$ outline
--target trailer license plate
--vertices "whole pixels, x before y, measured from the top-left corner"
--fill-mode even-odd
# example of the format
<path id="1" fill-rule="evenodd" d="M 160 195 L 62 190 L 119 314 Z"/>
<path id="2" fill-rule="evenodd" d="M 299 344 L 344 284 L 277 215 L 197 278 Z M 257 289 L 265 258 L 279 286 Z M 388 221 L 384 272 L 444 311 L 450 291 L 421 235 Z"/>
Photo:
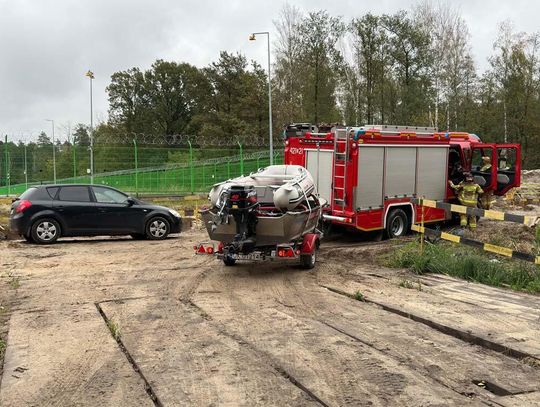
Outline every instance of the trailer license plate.
<path id="1" fill-rule="evenodd" d="M 255 253 L 245 254 L 234 254 L 232 257 L 237 260 L 263 260 L 263 257 L 260 252 L 253 252 Z"/>

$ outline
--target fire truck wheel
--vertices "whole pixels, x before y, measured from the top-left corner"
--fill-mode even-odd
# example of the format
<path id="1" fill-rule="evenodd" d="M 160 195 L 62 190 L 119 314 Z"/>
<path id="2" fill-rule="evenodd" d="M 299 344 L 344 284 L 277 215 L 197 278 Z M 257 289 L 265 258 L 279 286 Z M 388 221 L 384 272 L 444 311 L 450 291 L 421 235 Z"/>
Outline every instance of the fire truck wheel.
<path id="1" fill-rule="evenodd" d="M 313 269 L 316 263 L 316 250 L 315 250 L 310 254 L 304 254 L 300 255 L 300 263 L 303 269 Z"/>
<path id="2" fill-rule="evenodd" d="M 223 263 L 224 261 L 225 266 L 234 266 L 236 262 L 236 259 L 232 258 L 232 257 L 228 255 L 223 258 Z"/>
<path id="3" fill-rule="evenodd" d="M 389 238 L 394 238 L 401 237 L 407 234 L 409 228 L 409 224 L 408 218 L 405 212 L 401 209 L 393 209 L 389 214 L 387 219 L 386 228 L 386 233 Z"/>

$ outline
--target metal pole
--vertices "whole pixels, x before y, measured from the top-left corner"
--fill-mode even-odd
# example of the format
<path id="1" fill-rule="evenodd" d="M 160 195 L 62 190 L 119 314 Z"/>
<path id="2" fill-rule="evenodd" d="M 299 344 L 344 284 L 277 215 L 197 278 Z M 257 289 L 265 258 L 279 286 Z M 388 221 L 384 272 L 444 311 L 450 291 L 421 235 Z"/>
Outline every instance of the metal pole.
<path id="1" fill-rule="evenodd" d="M 52 123 L 52 137 L 53 157 L 53 178 L 55 185 L 56 183 L 56 178 L 57 180 L 56 173 L 56 167 L 55 148 L 55 129 L 54 120 L 52 119 L 44 119 Z"/>
<path id="2" fill-rule="evenodd" d="M 93 119 L 93 78 L 93 74 L 90 78 L 90 164 L 91 180 L 91 184 L 94 184 L 94 142 Z"/>
<path id="3" fill-rule="evenodd" d="M 240 151 L 240 175 L 243 175 L 244 173 L 244 168 L 243 151 L 242 145 L 238 140 L 237 144 L 238 143 Z"/>
<path id="4" fill-rule="evenodd" d="M 135 174 L 135 189 L 136 195 L 138 198 L 138 153 L 137 144 L 135 139 L 133 139 L 134 149 L 134 154 Z"/>
<path id="5" fill-rule="evenodd" d="M 8 171 L 9 173 L 8 156 L 8 137 L 9 136 L 5 135 L 4 150 L 4 155 L 5 183 L 7 194 L 8 196 L 9 194 L 9 178 Z"/>
<path id="6" fill-rule="evenodd" d="M 256 35 L 267 35 L 267 46 L 268 68 L 268 99 L 269 105 L 268 109 L 269 113 L 269 147 L 270 165 L 273 165 L 273 133 L 272 126 L 273 128 L 272 119 L 272 112 L 271 79 L 271 63 L 270 40 L 270 32 L 257 32 L 251 34 L 249 38 L 252 41 L 256 39 Z"/>
<path id="7" fill-rule="evenodd" d="M 25 189 L 28 189 L 28 183 L 27 164 L 27 146 L 28 145 L 24 144 L 24 165 L 25 183 Z"/>
<path id="8" fill-rule="evenodd" d="M 424 207 L 423 200 L 424 198 L 422 197 L 420 201 L 421 209 L 421 229 L 420 240 L 421 238 L 420 245 L 420 253 L 423 254 L 424 252 L 424 243 L 425 237 L 424 232 L 425 234 L 424 223 Z"/>
<path id="9" fill-rule="evenodd" d="M 190 173 L 190 186 L 191 194 L 194 194 L 194 176 L 193 157 L 193 152 L 192 145 L 191 141 L 188 140 L 189 148 L 189 153 Z"/>
<path id="10" fill-rule="evenodd" d="M 74 142 L 72 146 L 73 150 L 73 173 L 74 183 L 77 176 L 76 165 L 76 146 Z"/>
<path id="11" fill-rule="evenodd" d="M 53 178 L 55 185 L 57 181 L 56 163 L 55 152 L 55 131 L 54 120 L 51 120 L 52 124 L 52 134 L 53 154 Z"/>
<path id="12" fill-rule="evenodd" d="M 269 110 L 269 135 L 270 147 L 269 145 L 270 151 L 270 165 L 273 165 L 273 141 L 272 120 L 272 106 L 271 83 L 271 72 L 270 49 L 270 42 L 269 38 L 270 36 L 268 32 L 267 34 L 268 58 L 268 88 Z"/>

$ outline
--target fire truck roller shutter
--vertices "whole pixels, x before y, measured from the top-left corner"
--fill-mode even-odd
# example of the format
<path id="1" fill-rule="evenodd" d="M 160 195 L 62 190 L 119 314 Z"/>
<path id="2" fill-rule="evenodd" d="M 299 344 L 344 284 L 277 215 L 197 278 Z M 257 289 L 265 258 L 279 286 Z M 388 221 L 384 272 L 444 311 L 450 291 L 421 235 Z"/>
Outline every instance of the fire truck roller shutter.
<path id="1" fill-rule="evenodd" d="M 332 171 L 333 157 L 333 150 L 311 150 L 306 149 L 306 168 L 313 178 L 319 195 L 329 203 L 331 200 Z"/>
<path id="2" fill-rule="evenodd" d="M 383 201 L 384 147 L 379 147 L 364 145 L 359 146 L 358 163 L 358 180 L 355 199 L 355 205 L 357 209 L 367 209 L 370 207 L 382 207 Z"/>
<path id="3" fill-rule="evenodd" d="M 398 146 L 394 147 L 386 147 L 386 153 L 385 186 L 384 195 L 389 198 L 408 196 L 406 197 L 411 197 L 415 194 L 416 172 L 416 147 L 407 147 Z"/>
<path id="4" fill-rule="evenodd" d="M 435 200 L 440 200 L 445 199 L 446 194 L 447 176 L 447 163 L 449 151 L 447 146 L 436 146 L 432 147 L 418 147 L 417 186 L 417 196 Z"/>

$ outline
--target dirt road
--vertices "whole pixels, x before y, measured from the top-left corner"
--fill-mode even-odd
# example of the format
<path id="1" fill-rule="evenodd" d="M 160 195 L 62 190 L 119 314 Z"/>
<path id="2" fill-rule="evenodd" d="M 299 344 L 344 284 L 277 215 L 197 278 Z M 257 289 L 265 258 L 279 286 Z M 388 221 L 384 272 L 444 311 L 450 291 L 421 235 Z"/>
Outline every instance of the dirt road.
<path id="1" fill-rule="evenodd" d="M 374 266 L 367 259 L 395 242 L 371 243 L 329 242 L 322 246 L 319 265 L 309 272 L 284 264 L 241 264 L 230 269 L 209 257 L 192 255 L 192 244 L 205 238 L 201 231 L 192 231 L 162 242 L 134 241 L 130 239 L 82 239 L 63 242 L 50 247 L 33 246 L 22 242 L 0 242 L 0 268 L 21 279 L 9 324 L 9 339 L 0 391 L 0 406 L 156 405 L 223 405 L 424 406 L 471 405 L 520 406 L 540 404 L 540 298 L 439 276 L 418 277 Z M 399 286 L 405 278 L 420 284 L 408 289 Z"/>

